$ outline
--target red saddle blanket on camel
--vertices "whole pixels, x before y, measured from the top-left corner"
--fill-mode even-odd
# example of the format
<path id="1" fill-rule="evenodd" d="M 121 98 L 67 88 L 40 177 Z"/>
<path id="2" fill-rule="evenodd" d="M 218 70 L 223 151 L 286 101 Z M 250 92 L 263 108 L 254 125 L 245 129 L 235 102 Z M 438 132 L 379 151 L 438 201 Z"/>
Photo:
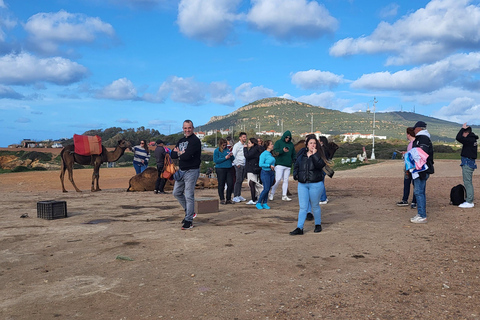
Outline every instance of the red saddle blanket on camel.
<path id="1" fill-rule="evenodd" d="M 73 139 L 74 141 L 75 153 L 86 156 L 93 155 L 98 155 L 102 153 L 101 137 L 97 135 L 93 136 L 79 135 L 74 134 Z"/>

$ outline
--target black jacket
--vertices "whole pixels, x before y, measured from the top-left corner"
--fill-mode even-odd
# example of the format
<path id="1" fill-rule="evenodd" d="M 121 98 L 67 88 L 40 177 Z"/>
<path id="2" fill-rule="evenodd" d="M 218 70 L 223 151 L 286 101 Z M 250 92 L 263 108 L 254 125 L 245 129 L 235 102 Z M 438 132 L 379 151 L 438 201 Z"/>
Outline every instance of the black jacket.
<path id="1" fill-rule="evenodd" d="M 185 171 L 191 169 L 196 169 L 200 168 L 201 162 L 201 143 L 198 137 L 194 133 L 188 137 L 184 137 L 179 140 L 176 145 L 180 150 L 185 152 L 179 156 L 177 152 L 172 151 L 171 156 L 172 159 L 179 159 L 179 166 L 181 170 Z"/>
<path id="2" fill-rule="evenodd" d="M 320 156 L 318 152 L 308 157 L 306 152 L 299 153 L 299 154 L 294 165 L 294 170 L 293 175 L 295 180 L 298 180 L 299 183 L 313 183 L 323 181 L 324 176 L 322 170 L 325 165 L 325 163 Z"/>
<path id="3" fill-rule="evenodd" d="M 477 157 L 477 144 L 478 136 L 471 132 L 466 136 L 468 137 L 463 137 L 463 133 L 465 132 L 465 129 L 461 128 L 456 137 L 456 140 L 462 144 L 461 156 L 464 157 L 472 159 L 476 159 Z"/>
<path id="4" fill-rule="evenodd" d="M 412 145 L 413 148 L 418 147 L 420 148 L 429 155 L 426 161 L 428 168 L 427 170 L 420 172 L 419 173 L 419 178 L 423 180 L 425 179 L 427 173 L 428 174 L 433 174 L 434 172 L 434 164 L 433 155 L 434 157 L 433 145 L 430 139 L 427 135 L 421 134 L 422 130 L 416 136 L 414 141 Z"/>
<path id="5" fill-rule="evenodd" d="M 259 166 L 259 160 L 260 154 L 264 151 L 259 145 L 255 145 L 249 149 L 246 147 L 244 147 L 244 154 L 246 161 L 246 163 L 245 168 L 247 173 L 251 173 L 258 174 L 261 172 L 261 168 Z"/>

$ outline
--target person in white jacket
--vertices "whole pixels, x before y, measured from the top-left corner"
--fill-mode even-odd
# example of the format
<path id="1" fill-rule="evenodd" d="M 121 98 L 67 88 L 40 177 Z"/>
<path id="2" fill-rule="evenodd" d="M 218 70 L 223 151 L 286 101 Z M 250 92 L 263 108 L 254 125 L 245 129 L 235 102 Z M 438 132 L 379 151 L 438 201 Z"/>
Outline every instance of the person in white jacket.
<path id="1" fill-rule="evenodd" d="M 247 200 L 241 196 L 241 189 L 243 181 L 246 176 L 245 164 L 244 147 L 246 147 L 247 136 L 245 132 L 240 132 L 239 137 L 239 141 L 233 146 L 232 153 L 234 157 L 233 166 L 235 169 L 235 175 L 234 196 L 233 201 L 237 203 L 243 201 Z"/>

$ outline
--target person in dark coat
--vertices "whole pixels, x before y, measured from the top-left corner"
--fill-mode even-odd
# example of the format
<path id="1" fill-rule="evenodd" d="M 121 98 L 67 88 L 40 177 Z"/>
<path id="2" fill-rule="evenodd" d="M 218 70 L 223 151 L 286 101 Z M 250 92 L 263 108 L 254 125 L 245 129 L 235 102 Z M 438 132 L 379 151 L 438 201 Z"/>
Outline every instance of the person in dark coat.
<path id="1" fill-rule="evenodd" d="M 247 143 L 247 147 L 245 147 L 243 152 L 246 160 L 246 168 L 248 185 L 249 185 L 251 193 L 251 200 L 246 204 L 252 205 L 256 205 L 258 197 L 263 189 L 263 187 L 260 181 L 260 175 L 261 169 L 259 166 L 259 159 L 260 155 L 264 150 L 258 144 L 258 140 L 255 138 L 250 138 Z"/>
<path id="2" fill-rule="evenodd" d="M 298 180 L 298 190 L 299 208 L 297 228 L 290 233 L 290 235 L 303 235 L 303 228 L 307 215 L 307 211 L 310 204 L 315 221 L 315 227 L 314 232 L 318 233 L 322 231 L 321 222 L 321 209 L 319 203 L 324 181 L 323 167 L 326 165 L 320 144 L 314 135 L 309 135 L 306 139 L 306 148 L 305 152 L 300 152 L 295 162 L 293 175 L 295 180 Z"/>
<path id="3" fill-rule="evenodd" d="M 462 127 L 456 136 L 456 140 L 462 144 L 461 157 L 461 163 L 463 180 L 466 192 L 466 201 L 458 206 L 461 208 L 474 208 L 474 190 L 472 180 L 473 172 L 477 167 L 475 161 L 477 157 L 477 144 L 478 136 L 472 132 L 472 128 L 465 123 L 464 123 Z"/>

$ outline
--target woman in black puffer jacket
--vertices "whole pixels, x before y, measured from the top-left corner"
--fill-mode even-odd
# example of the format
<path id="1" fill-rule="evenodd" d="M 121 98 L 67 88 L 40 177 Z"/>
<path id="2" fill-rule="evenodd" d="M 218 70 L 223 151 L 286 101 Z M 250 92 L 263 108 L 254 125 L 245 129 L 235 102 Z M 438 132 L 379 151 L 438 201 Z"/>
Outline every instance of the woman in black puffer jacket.
<path id="1" fill-rule="evenodd" d="M 324 176 L 322 170 L 325 165 L 324 156 L 319 142 L 314 135 L 308 135 L 306 139 L 306 148 L 305 152 L 299 154 L 295 163 L 293 176 L 295 180 L 298 180 L 298 196 L 300 209 L 299 210 L 297 228 L 289 234 L 293 235 L 299 235 L 303 234 L 303 226 L 306 219 L 308 205 L 311 204 L 312 211 L 315 221 L 315 227 L 314 232 L 321 232 L 321 210 L 319 205 L 321 192 L 324 187 Z"/>
<path id="2" fill-rule="evenodd" d="M 245 168 L 247 173 L 247 180 L 250 188 L 251 194 L 251 200 L 246 204 L 256 205 L 258 197 L 262 191 L 263 187 L 260 181 L 260 175 L 261 169 L 259 166 L 259 160 L 260 154 L 265 150 L 258 143 L 257 138 L 250 138 L 247 145 L 249 147 L 244 147 L 244 155 L 246 160 L 246 164 Z"/>

